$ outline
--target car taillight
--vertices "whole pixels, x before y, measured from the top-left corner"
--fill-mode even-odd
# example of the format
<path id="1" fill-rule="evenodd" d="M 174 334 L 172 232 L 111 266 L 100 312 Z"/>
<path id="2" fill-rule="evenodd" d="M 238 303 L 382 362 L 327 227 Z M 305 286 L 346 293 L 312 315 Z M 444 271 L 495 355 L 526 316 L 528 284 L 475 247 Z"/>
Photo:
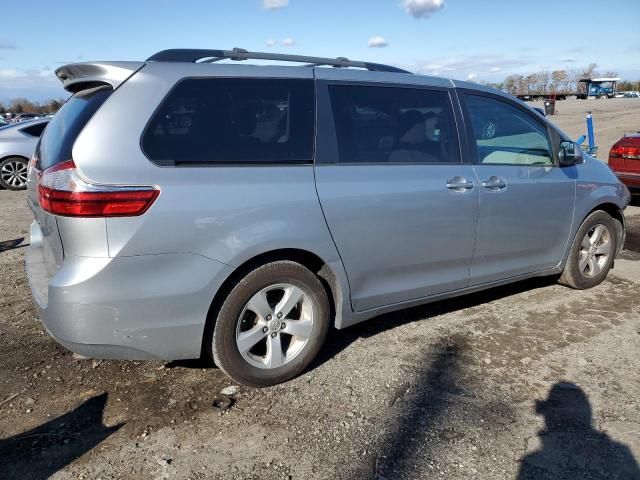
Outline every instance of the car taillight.
<path id="1" fill-rule="evenodd" d="M 39 173 L 37 188 L 39 203 L 42 209 L 50 213 L 61 216 L 82 217 L 108 217 L 137 216 L 143 214 L 153 203 L 160 193 L 158 189 L 150 186 L 126 186 L 95 184 L 85 180 L 81 177 L 73 161 L 66 161 L 49 168 Z"/>
<path id="2" fill-rule="evenodd" d="M 640 159 L 640 140 L 637 141 L 627 140 L 623 138 L 612 147 L 608 158 Z"/>

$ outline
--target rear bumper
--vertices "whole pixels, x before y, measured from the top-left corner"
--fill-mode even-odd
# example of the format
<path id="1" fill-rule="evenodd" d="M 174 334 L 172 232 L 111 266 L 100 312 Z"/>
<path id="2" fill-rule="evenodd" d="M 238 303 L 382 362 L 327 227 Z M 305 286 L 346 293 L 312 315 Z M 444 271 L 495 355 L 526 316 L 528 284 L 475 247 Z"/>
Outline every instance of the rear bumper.
<path id="1" fill-rule="evenodd" d="M 614 172 L 620 181 L 627 186 L 632 193 L 640 193 L 640 173 Z"/>
<path id="2" fill-rule="evenodd" d="M 144 359 L 163 359 L 168 360 L 198 358 L 201 353 L 202 337 L 208 310 L 216 291 L 231 271 L 231 267 L 199 255 L 184 253 L 108 258 L 67 257 L 61 267 L 50 277 L 41 266 L 41 256 L 37 246 L 29 250 L 27 257 L 27 275 L 40 316 L 47 331 L 62 345 L 74 352 L 93 358 Z"/>

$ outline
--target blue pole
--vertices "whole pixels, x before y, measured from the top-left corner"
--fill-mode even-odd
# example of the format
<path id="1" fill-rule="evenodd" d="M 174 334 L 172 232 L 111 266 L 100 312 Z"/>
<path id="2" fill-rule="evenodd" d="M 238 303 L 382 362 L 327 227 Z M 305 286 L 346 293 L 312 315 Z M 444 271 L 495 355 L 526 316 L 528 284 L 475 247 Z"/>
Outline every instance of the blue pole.
<path id="1" fill-rule="evenodd" d="M 594 134 L 593 125 L 592 115 L 590 111 L 588 111 L 586 117 L 587 127 L 588 139 L 589 143 L 588 144 L 590 149 L 593 149 L 595 146 Z"/>

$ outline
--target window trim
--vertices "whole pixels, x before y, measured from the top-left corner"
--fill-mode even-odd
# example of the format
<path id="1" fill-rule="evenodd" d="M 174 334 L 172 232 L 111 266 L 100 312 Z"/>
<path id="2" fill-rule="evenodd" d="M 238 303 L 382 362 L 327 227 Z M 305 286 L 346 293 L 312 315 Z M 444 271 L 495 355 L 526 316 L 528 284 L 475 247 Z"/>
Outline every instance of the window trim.
<path id="1" fill-rule="evenodd" d="M 140 150 L 146 159 L 154 166 L 160 168 L 214 168 L 221 167 L 225 168 L 234 167 L 287 167 L 312 166 L 315 164 L 316 152 L 316 140 L 318 127 L 317 96 L 316 80 L 314 78 L 300 77 L 274 77 L 268 76 L 264 77 L 250 76 L 243 77 L 225 76 L 202 76 L 197 75 L 182 77 L 177 81 L 173 85 L 160 100 L 147 120 L 138 140 Z M 273 161 L 253 162 L 233 161 L 217 162 L 209 161 L 205 162 L 167 161 L 160 161 L 151 159 L 143 147 L 143 140 L 147 132 L 151 127 L 151 123 L 167 100 L 182 83 L 189 80 L 229 80 L 232 79 L 261 80 L 293 80 L 313 82 L 313 93 L 314 97 L 311 103 L 313 110 L 313 129 L 311 155 L 310 160 L 299 160 L 284 162 Z"/>
<path id="2" fill-rule="evenodd" d="M 536 114 L 525 106 L 508 98 L 493 93 L 470 89 L 456 89 L 458 90 L 461 109 L 466 127 L 467 141 L 469 145 L 469 153 L 473 164 L 479 166 L 506 166 L 529 167 L 560 167 L 558 157 L 559 142 L 555 142 L 555 138 L 560 136 L 551 128 L 549 123 L 538 118 Z M 490 99 L 513 107 L 523 113 L 543 130 L 546 131 L 547 138 L 550 148 L 552 163 L 549 165 L 542 165 L 515 163 L 481 163 L 479 159 L 477 142 L 474 131 L 470 113 L 466 99 L 469 96 L 476 96 Z"/>
<path id="3" fill-rule="evenodd" d="M 455 166 L 468 164 L 465 146 L 466 142 L 463 138 L 464 124 L 462 117 L 454 102 L 455 94 L 455 88 L 392 82 L 385 82 L 346 80 L 332 80 L 320 79 L 316 81 L 317 89 L 316 100 L 318 104 L 316 110 L 318 118 L 317 120 L 316 165 L 352 166 L 404 166 L 441 165 Z M 452 122 L 458 145 L 459 155 L 459 162 L 340 162 L 337 132 L 329 91 L 331 85 L 365 87 L 394 88 L 406 90 L 419 90 L 444 92 L 448 95 L 452 116 Z"/>

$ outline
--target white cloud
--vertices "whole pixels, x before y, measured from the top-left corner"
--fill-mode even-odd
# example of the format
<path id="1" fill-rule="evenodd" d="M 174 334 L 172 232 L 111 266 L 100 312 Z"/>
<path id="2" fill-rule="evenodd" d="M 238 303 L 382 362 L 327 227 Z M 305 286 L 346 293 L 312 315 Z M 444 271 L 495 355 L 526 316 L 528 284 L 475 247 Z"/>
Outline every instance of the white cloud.
<path id="1" fill-rule="evenodd" d="M 4 80 L 19 82 L 37 80 L 44 78 L 57 81 L 57 78 L 52 73 L 49 68 L 44 68 L 42 69 L 0 69 L 0 78 Z"/>
<path id="2" fill-rule="evenodd" d="M 263 3 L 263 8 L 267 10 L 273 10 L 280 9 L 285 7 L 289 5 L 289 0 L 263 0 L 262 5 Z"/>
<path id="3" fill-rule="evenodd" d="M 385 47 L 389 44 L 388 43 L 384 37 L 380 36 L 374 36 L 369 39 L 368 43 L 368 47 L 377 48 Z"/>
<path id="4" fill-rule="evenodd" d="M 283 46 L 292 46 L 296 44 L 296 42 L 293 38 L 289 37 L 288 37 L 281 41 Z"/>
<path id="5" fill-rule="evenodd" d="M 463 78 L 470 74 L 480 75 L 482 73 L 494 73 L 505 70 L 509 71 L 515 68 L 523 67 L 530 64 L 527 58 L 523 57 L 515 58 L 509 58 L 498 55 L 466 55 L 455 57 L 447 57 L 432 59 L 431 63 L 419 64 L 414 67 L 408 68 L 424 74 L 457 78 Z"/>
<path id="6" fill-rule="evenodd" d="M 0 84 L 2 84 L 2 89 L 0 89 L 0 101 L 7 101 L 12 98 L 23 97 L 38 101 L 50 98 L 55 98 L 66 97 L 69 95 L 62 89 L 62 85 L 51 70 L 46 67 L 41 69 L 18 69 L 12 68 L 4 69 L 0 68 Z"/>
<path id="7" fill-rule="evenodd" d="M 266 42 L 266 46 L 269 47 L 273 47 L 275 46 L 277 42 L 273 39 L 268 39 Z"/>
<path id="8" fill-rule="evenodd" d="M 403 4 L 407 12 L 415 18 L 427 18 L 438 11 L 444 8 L 445 4 L 444 0 L 403 0 Z"/>
<path id="9" fill-rule="evenodd" d="M 472 73 L 468 75 L 466 79 L 468 81 L 472 81 L 476 79 L 477 79 L 477 74 L 473 73 Z"/>
<path id="10" fill-rule="evenodd" d="M 574 57 L 572 57 L 568 56 L 570 57 L 565 57 L 560 60 L 561 62 L 568 63 L 575 62 L 578 60 Z"/>

